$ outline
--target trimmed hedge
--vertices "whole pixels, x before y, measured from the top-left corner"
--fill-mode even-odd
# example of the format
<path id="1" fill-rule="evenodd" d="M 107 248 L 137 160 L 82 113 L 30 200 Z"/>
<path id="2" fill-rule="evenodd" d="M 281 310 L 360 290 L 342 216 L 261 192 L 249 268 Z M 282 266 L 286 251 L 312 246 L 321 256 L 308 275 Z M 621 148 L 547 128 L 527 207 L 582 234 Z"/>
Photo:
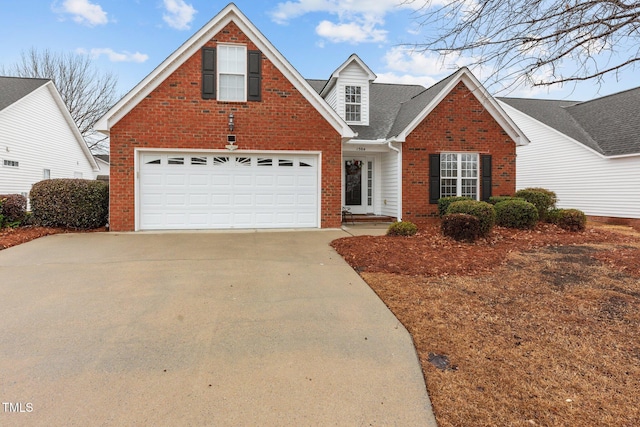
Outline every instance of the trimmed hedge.
<path id="1" fill-rule="evenodd" d="M 538 213 L 537 208 L 533 204 L 521 199 L 503 200 L 495 205 L 496 215 L 496 224 L 500 226 L 511 228 L 521 228 L 519 229 L 532 228 L 538 220 Z"/>
<path id="2" fill-rule="evenodd" d="M 514 200 L 525 200 L 523 199 L 518 197 L 510 196 L 493 196 L 489 198 L 488 202 L 494 206 L 499 203 L 503 201 Z"/>
<path id="3" fill-rule="evenodd" d="M 560 209 L 560 210 L 556 224 L 560 227 L 566 230 L 575 232 L 576 231 L 583 231 L 586 227 L 586 223 L 587 219 L 585 214 L 581 210 L 575 209 Z"/>
<path id="4" fill-rule="evenodd" d="M 20 194 L 9 194 L 7 195 L 0 195 L 0 213 L 3 217 L 3 221 L 0 221 L 0 226 L 2 226 L 3 222 L 9 223 L 20 222 L 24 220 L 26 216 L 27 198 Z"/>
<path id="5" fill-rule="evenodd" d="M 396 221 L 389 226 L 386 234 L 390 236 L 412 236 L 416 234 L 418 230 L 417 226 L 413 223 L 408 221 Z"/>
<path id="6" fill-rule="evenodd" d="M 485 236 L 489 234 L 495 223 L 496 217 L 494 206 L 486 202 L 471 200 L 464 200 L 462 201 L 457 201 L 450 204 L 447 211 L 447 214 L 460 213 L 469 214 L 478 218 L 480 222 L 480 235 Z"/>
<path id="7" fill-rule="evenodd" d="M 84 229 L 98 228 L 107 224 L 109 199 L 108 184 L 100 181 L 93 181 L 81 179 L 53 179 L 41 181 L 34 184 L 30 193 L 31 206 L 34 223 L 44 226 Z"/>
<path id="8" fill-rule="evenodd" d="M 445 215 L 442 219 L 441 226 L 442 233 L 446 236 L 450 237 L 458 241 L 474 242 L 481 236 L 480 225 L 480 221 L 476 216 L 463 213 L 453 213 Z"/>
<path id="9" fill-rule="evenodd" d="M 473 200 L 471 197 L 463 196 L 451 196 L 447 197 L 443 197 L 438 200 L 438 213 L 441 218 L 448 213 L 447 211 L 450 204 L 458 201 Z"/>
<path id="10" fill-rule="evenodd" d="M 535 205 L 538 211 L 539 220 L 545 220 L 546 217 L 549 210 L 554 208 L 557 201 L 557 197 L 555 192 L 541 188 L 528 188 L 517 191 L 515 194 L 516 197 L 521 198 Z"/>

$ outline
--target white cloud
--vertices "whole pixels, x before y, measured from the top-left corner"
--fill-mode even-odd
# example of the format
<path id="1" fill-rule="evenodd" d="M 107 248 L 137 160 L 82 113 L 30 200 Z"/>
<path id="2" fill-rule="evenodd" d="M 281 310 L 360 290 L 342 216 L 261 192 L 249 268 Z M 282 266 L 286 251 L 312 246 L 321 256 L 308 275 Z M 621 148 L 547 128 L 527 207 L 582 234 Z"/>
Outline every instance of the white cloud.
<path id="1" fill-rule="evenodd" d="M 271 13 L 271 17 L 274 22 L 285 25 L 291 20 L 309 13 L 323 13 L 337 16 L 337 21 L 322 20 L 316 27 L 316 34 L 334 43 L 347 42 L 354 44 L 366 42 L 385 42 L 388 32 L 380 27 L 384 25 L 384 17 L 388 14 L 401 9 L 411 9 L 416 10 L 425 5 L 425 0 L 417 0 L 413 2 L 404 3 L 397 0 L 299 0 L 278 3 L 276 7 Z"/>
<path id="2" fill-rule="evenodd" d="M 387 31 L 374 28 L 372 25 L 362 25 L 354 22 L 341 24 L 335 24 L 326 20 L 321 22 L 316 28 L 316 33 L 334 43 L 347 42 L 354 44 L 366 42 L 380 42 L 386 39 Z"/>
<path id="3" fill-rule="evenodd" d="M 147 61 L 149 57 L 147 54 L 143 54 L 138 52 L 132 53 L 127 51 L 117 52 L 110 48 L 93 48 L 89 50 L 83 49 L 81 48 L 76 50 L 77 53 L 82 54 L 89 55 L 93 58 L 97 58 L 104 55 L 112 62 L 129 62 L 142 63 Z"/>
<path id="4" fill-rule="evenodd" d="M 188 4 L 183 0 L 164 0 L 163 2 L 167 13 L 163 14 L 163 20 L 172 28 L 180 30 L 186 30 L 190 29 L 190 25 L 197 11 L 192 5 Z"/>
<path id="5" fill-rule="evenodd" d="M 107 14 L 100 5 L 91 3 L 89 0 L 65 0 L 62 5 L 62 12 L 73 15 L 73 20 L 78 23 L 90 26 L 103 25 L 108 22 Z"/>

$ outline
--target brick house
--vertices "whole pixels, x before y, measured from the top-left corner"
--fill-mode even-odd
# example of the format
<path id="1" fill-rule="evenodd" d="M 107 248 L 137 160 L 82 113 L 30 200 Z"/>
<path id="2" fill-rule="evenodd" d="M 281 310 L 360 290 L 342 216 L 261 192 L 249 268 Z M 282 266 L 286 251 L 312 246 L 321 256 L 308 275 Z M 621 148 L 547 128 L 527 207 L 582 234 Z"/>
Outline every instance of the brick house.
<path id="1" fill-rule="evenodd" d="M 528 140 L 466 67 L 428 89 L 417 85 L 377 84 L 374 73 L 354 54 L 326 80 L 305 80 L 233 3 L 228 5 L 113 107 L 97 124 L 95 128 L 110 135 L 110 225 L 112 230 L 239 228 L 339 228 L 345 206 L 353 213 L 385 215 L 414 222 L 436 215 L 438 197 L 461 194 L 481 199 L 515 192 L 515 148 Z"/>

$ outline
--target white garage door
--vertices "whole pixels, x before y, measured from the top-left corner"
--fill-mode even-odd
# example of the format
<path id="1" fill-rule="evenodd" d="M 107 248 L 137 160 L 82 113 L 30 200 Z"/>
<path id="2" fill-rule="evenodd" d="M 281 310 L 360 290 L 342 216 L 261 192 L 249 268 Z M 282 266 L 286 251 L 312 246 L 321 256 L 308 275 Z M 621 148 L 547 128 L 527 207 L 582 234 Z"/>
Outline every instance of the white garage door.
<path id="1" fill-rule="evenodd" d="M 157 153 L 145 152 L 140 155 L 139 196 L 139 228 L 144 230 L 159 229 L 265 228 L 318 227 L 318 157 L 313 155 L 205 153 Z"/>

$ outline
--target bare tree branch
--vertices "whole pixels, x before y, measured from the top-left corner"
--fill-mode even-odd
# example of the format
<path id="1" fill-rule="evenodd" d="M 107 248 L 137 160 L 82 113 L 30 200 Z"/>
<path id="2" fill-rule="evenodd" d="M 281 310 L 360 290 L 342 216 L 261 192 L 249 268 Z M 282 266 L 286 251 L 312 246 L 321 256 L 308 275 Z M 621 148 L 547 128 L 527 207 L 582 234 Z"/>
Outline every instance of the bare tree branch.
<path id="1" fill-rule="evenodd" d="M 1 74 L 19 77 L 42 78 L 51 79 L 54 83 L 78 128 L 89 148 L 93 150 L 108 150 L 108 138 L 93 131 L 93 126 L 98 119 L 104 115 L 117 100 L 116 96 L 117 78 L 113 73 L 99 71 L 88 56 L 74 53 L 53 53 L 48 50 L 39 51 L 35 47 L 22 52 L 20 61 L 7 69 L 3 66 L 0 70 Z"/>
<path id="2" fill-rule="evenodd" d="M 524 83 L 535 86 L 547 86 L 587 80 L 601 81 L 608 75 L 617 76 L 622 69 L 634 68 L 640 60 L 640 2 L 627 0 L 453 0 L 441 3 L 437 0 L 406 0 L 402 3 L 423 2 L 415 16 L 418 24 L 428 30 L 426 41 L 410 46 L 419 51 L 434 51 L 441 55 L 458 54 L 472 59 L 470 66 L 481 66 L 490 69 L 491 84 L 502 83 L 507 75 L 511 80 L 508 86 Z"/>

